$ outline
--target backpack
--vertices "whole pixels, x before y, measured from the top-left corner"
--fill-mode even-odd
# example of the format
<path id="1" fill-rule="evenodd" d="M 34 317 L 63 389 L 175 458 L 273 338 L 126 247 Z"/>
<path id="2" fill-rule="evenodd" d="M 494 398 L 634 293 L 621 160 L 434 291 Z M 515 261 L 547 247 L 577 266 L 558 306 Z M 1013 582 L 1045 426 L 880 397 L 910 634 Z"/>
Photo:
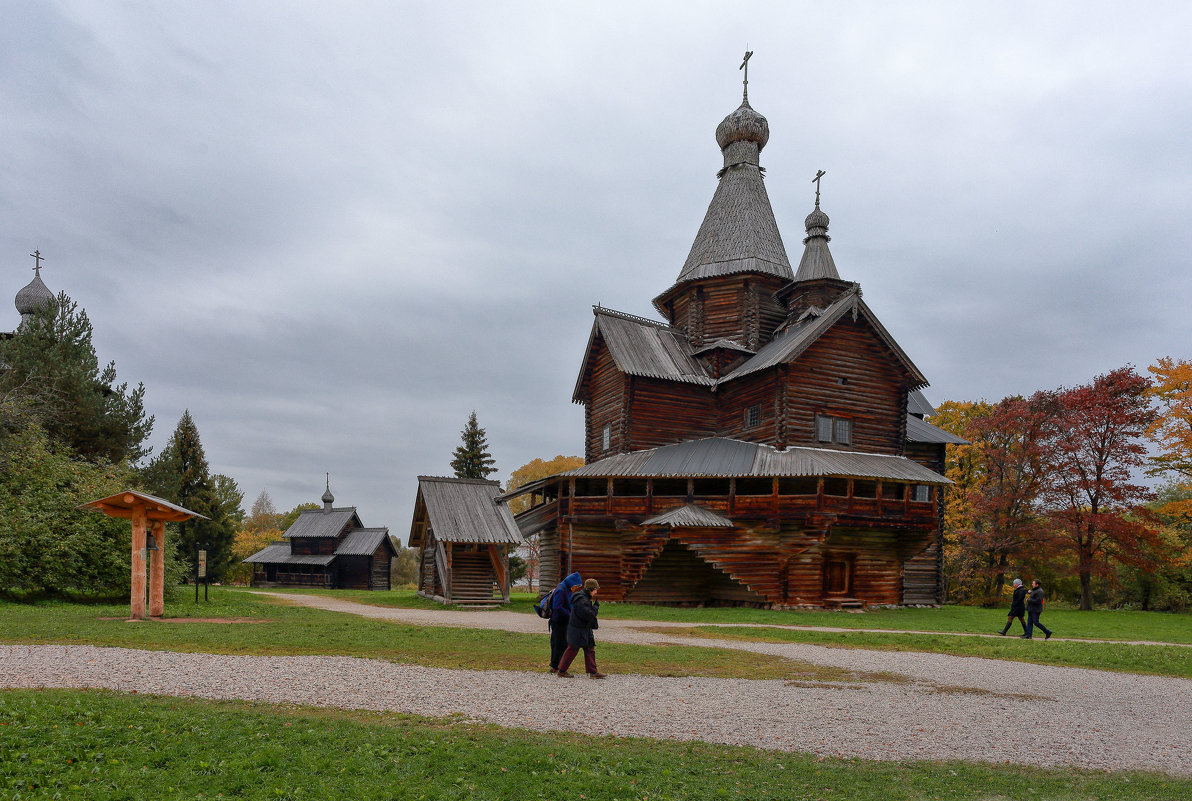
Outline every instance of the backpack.
<path id="1" fill-rule="evenodd" d="M 552 616 L 554 603 L 554 597 L 558 588 L 556 587 L 549 592 L 540 602 L 533 607 L 536 614 L 541 618 L 548 619 Z"/>

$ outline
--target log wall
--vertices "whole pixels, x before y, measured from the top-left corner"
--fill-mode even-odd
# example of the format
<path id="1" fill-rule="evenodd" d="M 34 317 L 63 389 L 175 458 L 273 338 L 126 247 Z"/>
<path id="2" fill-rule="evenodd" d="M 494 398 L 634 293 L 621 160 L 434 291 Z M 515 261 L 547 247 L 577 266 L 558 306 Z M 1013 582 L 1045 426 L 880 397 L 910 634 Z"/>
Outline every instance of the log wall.
<path id="1" fill-rule="evenodd" d="M 628 396 L 627 435 L 625 441 L 626 450 L 639 450 L 716 435 L 717 428 L 716 399 L 707 387 L 638 377 L 632 377 L 631 382 L 632 391 Z"/>
<path id="2" fill-rule="evenodd" d="M 587 397 L 585 415 L 586 426 L 585 441 L 585 460 L 590 462 L 624 450 L 622 426 L 627 378 L 617 367 L 606 344 L 599 337 L 595 347 L 596 351 L 585 387 Z M 610 447 L 607 451 L 603 448 L 603 430 L 605 425 L 610 425 L 612 432 Z"/>

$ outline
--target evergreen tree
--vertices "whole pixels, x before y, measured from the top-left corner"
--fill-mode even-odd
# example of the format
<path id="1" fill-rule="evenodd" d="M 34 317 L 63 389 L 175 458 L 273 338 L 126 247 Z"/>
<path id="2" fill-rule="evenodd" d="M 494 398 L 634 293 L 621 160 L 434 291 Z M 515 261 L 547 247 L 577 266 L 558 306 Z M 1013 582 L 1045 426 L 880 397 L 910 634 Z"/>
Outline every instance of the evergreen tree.
<path id="1" fill-rule="evenodd" d="M 219 580 L 230 565 L 238 520 L 243 514 L 239 507 L 243 497 L 233 481 L 225 476 L 211 476 L 196 424 L 187 409 L 179 422 L 170 442 L 142 473 L 142 478 L 153 493 L 207 518 L 193 518 L 178 524 L 178 536 L 173 537 L 178 558 L 188 562 L 193 561 L 195 543 L 206 543 L 208 572 L 213 580 Z"/>
<path id="2" fill-rule="evenodd" d="M 467 424 L 461 433 L 462 444 L 455 449 L 451 465 L 457 478 L 484 479 L 496 471 L 495 462 L 488 450 L 485 430 L 479 427 L 475 411 L 470 414 Z"/>
<path id="3" fill-rule="evenodd" d="M 62 292 L 55 302 L 40 307 L 33 319 L 11 337 L 0 341 L 0 395 L 0 440 L 32 424 L 39 424 L 54 442 L 61 443 L 87 461 L 134 462 L 148 453 L 144 443 L 152 428 L 154 418 L 145 416 L 143 405 L 144 385 L 130 390 L 127 383 L 117 384 L 114 361 L 101 368 L 92 341 L 93 329 L 85 311 Z"/>

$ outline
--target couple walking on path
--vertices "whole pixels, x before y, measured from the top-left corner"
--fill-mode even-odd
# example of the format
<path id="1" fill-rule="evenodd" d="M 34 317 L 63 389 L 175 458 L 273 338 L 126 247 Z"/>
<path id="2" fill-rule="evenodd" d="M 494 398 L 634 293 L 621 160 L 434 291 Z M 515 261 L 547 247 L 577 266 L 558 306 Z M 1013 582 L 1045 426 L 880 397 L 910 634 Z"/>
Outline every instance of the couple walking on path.
<path id="1" fill-rule="evenodd" d="M 1040 583 L 1037 579 L 1032 581 L 1032 587 L 1029 593 L 1023 585 L 1021 578 L 1013 581 L 1014 591 L 1006 624 L 1000 634 L 1005 635 L 1015 619 L 1018 619 L 1024 631 L 1020 638 L 1032 639 L 1033 631 L 1036 627 L 1043 631 L 1046 639 L 1050 638 L 1053 632 L 1045 627 L 1040 620 L 1045 601 L 1045 597 Z M 1023 619 L 1024 610 L 1027 615 L 1027 620 Z"/>
<path id="2" fill-rule="evenodd" d="M 561 678 L 570 678 L 574 675 L 567 671 L 580 649 L 584 652 L 585 670 L 591 679 L 602 679 L 606 677 L 597 668 L 595 657 L 595 645 L 593 631 L 598 628 L 599 601 L 594 597 L 598 594 L 599 584 L 594 578 L 583 581 L 579 572 L 574 572 L 565 578 L 552 592 L 553 597 L 548 625 L 551 633 L 551 647 L 550 670 Z"/>

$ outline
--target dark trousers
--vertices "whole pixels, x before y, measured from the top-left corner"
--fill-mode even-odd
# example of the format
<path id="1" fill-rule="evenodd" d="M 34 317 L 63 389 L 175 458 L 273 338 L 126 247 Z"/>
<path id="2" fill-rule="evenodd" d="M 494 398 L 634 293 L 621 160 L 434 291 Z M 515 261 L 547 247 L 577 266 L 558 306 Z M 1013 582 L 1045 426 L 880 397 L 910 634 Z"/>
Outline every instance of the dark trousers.
<path id="1" fill-rule="evenodd" d="M 1033 633 L 1033 629 L 1037 627 L 1049 636 L 1053 633 L 1043 625 L 1039 620 L 1042 610 L 1028 610 L 1027 619 L 1026 632 L 1024 636 L 1031 637 Z"/>
<path id="2" fill-rule="evenodd" d="M 1022 614 L 1016 615 L 1012 614 L 1007 617 L 1007 622 L 1001 633 L 1006 634 L 1010 628 L 1014 620 L 1017 619 L 1022 626 L 1024 633 L 1027 629 L 1027 625 Z"/>
<path id="3" fill-rule="evenodd" d="M 562 673 L 567 671 L 579 651 L 577 647 L 568 645 L 559 664 L 559 672 Z M 595 658 L 595 648 L 584 646 L 582 649 L 584 653 L 585 670 L 589 674 L 593 674 L 598 672 Z"/>
<path id="4" fill-rule="evenodd" d="M 564 652 L 567 648 L 566 633 L 568 623 L 566 621 L 556 624 L 550 624 L 550 668 L 557 669 Z"/>

